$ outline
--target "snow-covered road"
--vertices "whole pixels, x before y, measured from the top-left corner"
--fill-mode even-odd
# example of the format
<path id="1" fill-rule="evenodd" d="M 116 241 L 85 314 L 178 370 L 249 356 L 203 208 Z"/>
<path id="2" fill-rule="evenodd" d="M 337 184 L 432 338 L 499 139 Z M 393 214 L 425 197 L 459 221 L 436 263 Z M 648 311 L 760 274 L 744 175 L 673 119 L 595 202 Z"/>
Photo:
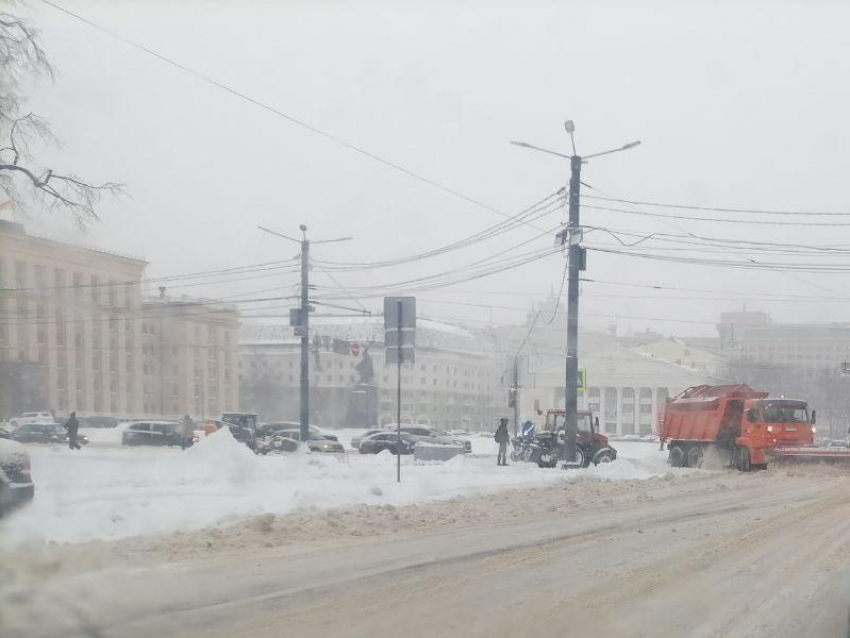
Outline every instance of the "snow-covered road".
<path id="1" fill-rule="evenodd" d="M 415 463 L 411 457 L 402 457 L 402 484 L 396 483 L 395 458 L 386 453 L 375 456 L 355 454 L 335 455 L 292 454 L 263 457 L 253 454 L 224 432 L 206 438 L 189 450 L 120 447 L 120 430 L 86 430 L 93 443 L 78 453 L 59 446 L 29 446 L 37 490 L 33 504 L 0 522 L 0 542 L 7 546 L 35 539 L 72 542 L 194 530 L 215 524 L 225 524 L 265 513 L 279 515 L 303 508 L 330 508 L 349 504 L 396 505 L 491 492 L 508 488 L 553 484 L 587 476 L 610 480 L 645 479 L 670 472 L 656 446 L 648 443 L 617 443 L 621 458 L 613 464 L 591 468 L 581 473 L 540 469 L 526 462 L 499 468 L 495 463 L 496 445 L 490 438 L 472 437 L 473 454 L 442 463 Z M 345 430 L 336 433 L 347 449 L 354 430 Z"/>
<path id="2" fill-rule="evenodd" d="M 850 551 L 850 482 L 844 469 L 811 467 L 744 474 L 727 470 L 634 481 L 604 481 L 580 478 L 547 486 L 401 506 L 350 506 L 329 511 L 305 510 L 278 518 L 268 514 L 225 527 L 72 546 L 29 546 L 23 551 L 0 551 L 0 635 L 34 638 L 66 638 L 72 636 L 189 638 L 278 637 L 391 638 L 509 638 L 553 633 L 560 636 L 782 638 L 847 636 L 850 589 L 847 562 Z"/>

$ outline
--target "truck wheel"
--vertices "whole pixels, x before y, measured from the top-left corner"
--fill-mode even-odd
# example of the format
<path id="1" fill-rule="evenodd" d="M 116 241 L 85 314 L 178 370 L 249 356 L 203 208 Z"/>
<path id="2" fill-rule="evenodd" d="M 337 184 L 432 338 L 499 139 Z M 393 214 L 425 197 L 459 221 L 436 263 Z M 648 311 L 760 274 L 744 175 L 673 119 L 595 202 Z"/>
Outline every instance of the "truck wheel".
<path id="1" fill-rule="evenodd" d="M 737 469 L 743 472 L 748 472 L 752 469 L 751 466 L 751 459 L 749 449 L 745 447 L 737 449 Z"/>
<path id="2" fill-rule="evenodd" d="M 685 467 L 686 457 L 685 452 L 680 445 L 675 445 L 669 448 L 669 464 L 673 467 Z"/>
<path id="3" fill-rule="evenodd" d="M 697 468 L 701 467 L 703 460 L 703 453 L 700 447 L 695 445 L 689 448 L 687 452 L 687 466 L 691 468 Z"/>

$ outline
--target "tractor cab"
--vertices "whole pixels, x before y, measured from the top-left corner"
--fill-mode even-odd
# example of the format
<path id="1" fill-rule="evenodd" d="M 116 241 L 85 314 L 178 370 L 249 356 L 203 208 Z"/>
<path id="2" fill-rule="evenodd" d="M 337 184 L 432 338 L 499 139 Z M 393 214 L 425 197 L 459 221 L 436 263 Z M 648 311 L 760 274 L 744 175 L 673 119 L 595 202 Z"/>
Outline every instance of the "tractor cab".
<path id="1" fill-rule="evenodd" d="M 598 417 L 593 417 L 590 411 L 578 410 L 578 431 L 577 440 L 584 445 L 589 445 L 594 444 L 598 447 L 608 447 L 608 438 L 599 432 L 599 424 Z M 565 423 L 564 410 L 548 410 L 547 417 L 544 426 L 544 431 L 559 433 L 559 439 L 563 439 L 565 435 Z"/>

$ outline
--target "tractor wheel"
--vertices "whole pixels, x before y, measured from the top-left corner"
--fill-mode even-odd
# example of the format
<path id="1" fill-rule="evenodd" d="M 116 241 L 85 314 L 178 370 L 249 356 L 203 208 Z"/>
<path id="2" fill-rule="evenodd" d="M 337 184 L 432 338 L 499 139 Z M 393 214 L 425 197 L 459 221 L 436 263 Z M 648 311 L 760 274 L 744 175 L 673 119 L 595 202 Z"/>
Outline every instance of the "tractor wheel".
<path id="1" fill-rule="evenodd" d="M 695 445 L 688 449 L 687 454 L 687 466 L 690 468 L 697 468 L 701 467 L 703 460 L 703 454 L 702 450 L 699 446 Z"/>
<path id="2" fill-rule="evenodd" d="M 686 460 L 685 450 L 678 444 L 669 448 L 669 457 L 668 457 L 671 467 L 684 467 Z"/>
<path id="3" fill-rule="evenodd" d="M 515 462 L 519 461 L 521 457 L 521 451 L 515 449 L 511 451 L 510 455 L 511 461 Z"/>
<path id="4" fill-rule="evenodd" d="M 565 469 L 570 469 L 585 468 L 589 465 L 590 461 L 584 450 L 577 446 L 574 464 L 570 465 L 564 465 Z"/>
<path id="5" fill-rule="evenodd" d="M 614 458 L 613 454 L 609 451 L 602 452 L 595 458 L 594 463 L 596 465 L 608 463 L 613 462 Z"/>

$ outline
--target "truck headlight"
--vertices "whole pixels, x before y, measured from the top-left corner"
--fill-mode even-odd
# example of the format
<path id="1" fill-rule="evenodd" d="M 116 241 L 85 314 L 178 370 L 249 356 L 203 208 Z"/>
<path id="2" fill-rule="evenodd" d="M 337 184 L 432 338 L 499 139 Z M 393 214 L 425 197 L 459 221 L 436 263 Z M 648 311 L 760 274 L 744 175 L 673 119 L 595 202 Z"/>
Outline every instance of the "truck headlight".
<path id="1" fill-rule="evenodd" d="M 772 425 L 768 425 L 766 429 L 768 433 L 772 433 L 774 429 Z"/>
<path id="2" fill-rule="evenodd" d="M 812 434 L 815 434 L 817 430 L 816 427 L 812 426 L 811 430 Z"/>

